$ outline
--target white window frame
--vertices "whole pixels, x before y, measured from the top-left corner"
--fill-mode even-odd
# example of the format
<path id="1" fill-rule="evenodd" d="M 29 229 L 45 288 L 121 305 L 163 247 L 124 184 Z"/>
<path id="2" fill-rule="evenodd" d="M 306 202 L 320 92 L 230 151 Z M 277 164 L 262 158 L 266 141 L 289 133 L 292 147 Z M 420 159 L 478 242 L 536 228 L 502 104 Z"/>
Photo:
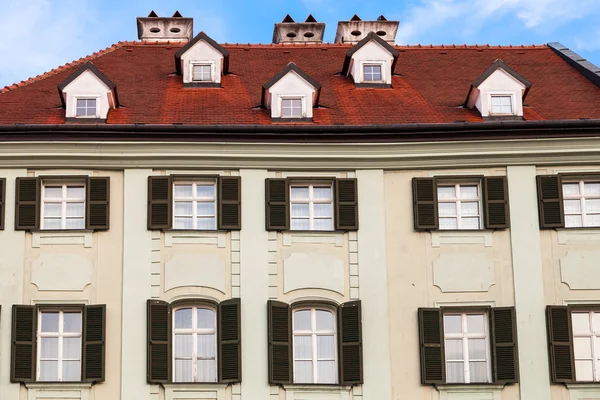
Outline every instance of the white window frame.
<path id="1" fill-rule="evenodd" d="M 385 69 L 384 67 L 385 63 L 384 61 L 367 61 L 365 62 L 361 62 L 360 64 L 361 72 L 360 70 L 361 78 L 363 83 L 381 83 L 386 82 Z M 381 70 L 381 79 L 379 80 L 366 80 L 365 73 L 365 67 L 367 66 L 379 66 Z"/>
<path id="2" fill-rule="evenodd" d="M 57 230 L 85 230 L 87 221 L 86 222 L 87 192 L 87 185 L 85 181 L 74 180 L 64 181 L 42 180 L 41 196 L 40 225 L 41 230 L 50 229 L 45 227 L 45 205 L 48 203 L 52 203 L 56 204 L 61 203 L 62 206 L 60 219 L 61 221 L 61 227 Z M 83 218 L 83 227 L 74 229 L 66 227 L 67 218 L 67 203 L 83 203 L 84 207 Z M 45 188 L 48 186 L 62 186 L 62 197 L 59 199 L 46 199 L 45 194 Z M 67 189 L 70 186 L 83 186 L 84 195 L 82 199 L 70 199 L 66 197 Z"/>
<path id="3" fill-rule="evenodd" d="M 491 116 L 512 116 L 517 115 L 516 111 L 515 94 L 512 92 L 494 92 L 488 94 L 488 98 L 489 114 Z M 511 97 L 511 113 L 493 113 L 492 99 L 495 97 Z"/>
<path id="4" fill-rule="evenodd" d="M 63 374 L 63 361 L 79 361 L 82 368 L 83 364 L 83 337 L 82 333 L 83 329 L 83 314 L 82 310 L 70 309 L 46 308 L 38 310 L 37 346 L 37 354 L 36 381 L 43 382 L 55 382 L 53 381 L 40 381 L 41 365 L 41 361 L 57 361 L 58 378 L 57 382 L 63 382 L 62 376 Z M 79 359 L 72 359 L 63 357 L 63 338 L 80 338 L 81 340 Z M 58 338 L 58 358 L 41 358 L 42 338 Z M 59 332 L 42 332 L 42 313 L 59 313 Z M 64 332 L 64 312 L 69 313 L 78 313 L 81 317 L 80 333 L 72 332 Z M 82 381 L 82 373 L 80 370 L 79 380 L 73 381 L 64 381 L 67 382 L 78 382 Z"/>
<path id="5" fill-rule="evenodd" d="M 101 97 L 98 95 L 73 95 L 73 116 L 76 118 L 86 119 L 87 118 L 100 118 Z M 95 115 L 87 116 L 79 116 L 77 113 L 77 100 L 96 100 L 96 111 Z"/>
<path id="6" fill-rule="evenodd" d="M 218 187 L 216 179 L 207 179 L 203 180 L 173 180 L 173 201 L 172 208 L 173 206 L 172 225 L 175 230 L 189 230 L 212 231 L 217 230 L 218 221 L 217 220 L 218 214 L 217 193 Z M 175 208 L 176 202 L 192 202 L 192 229 L 176 228 L 175 225 L 177 215 L 175 214 L 176 206 Z M 213 203 L 215 212 L 214 215 L 214 223 L 213 228 L 209 229 L 199 228 L 197 222 L 198 217 L 197 210 L 197 203 Z M 196 189 L 198 185 L 213 185 L 215 194 L 213 200 L 205 200 L 209 198 L 196 197 Z M 192 197 L 175 197 L 175 185 L 188 185 L 192 184 Z"/>
<path id="7" fill-rule="evenodd" d="M 214 383 L 218 382 L 218 350 L 217 327 L 217 309 L 208 305 L 183 305 L 173 308 L 172 313 L 172 332 L 173 372 L 173 382 L 180 383 Z M 198 368 L 197 363 L 198 359 L 198 349 L 197 336 L 202 335 L 213 334 L 215 342 L 214 372 L 215 380 L 211 382 L 198 382 Z M 176 357 L 175 346 L 175 340 L 176 334 L 181 334 L 192 335 L 192 353 L 191 357 L 180 358 Z M 176 381 L 176 359 L 185 360 L 192 360 L 192 381 L 186 381 L 180 382 Z M 197 328 L 197 309 L 206 309 L 212 311 L 214 315 L 214 329 Z M 184 309 L 192 309 L 192 329 L 175 328 L 175 315 L 177 311 Z"/>
<path id="8" fill-rule="evenodd" d="M 586 210 L 586 200 L 593 200 L 600 199 L 600 195 L 586 195 L 584 190 L 586 183 L 600 183 L 600 181 L 592 180 L 570 180 L 566 179 L 561 182 L 561 187 L 560 189 L 563 196 L 563 203 L 565 218 L 565 228 L 579 228 L 576 226 L 567 226 L 566 215 L 581 215 L 582 224 L 581 227 L 600 227 L 600 225 L 588 225 L 587 219 L 587 215 L 590 214 L 595 215 L 600 213 L 588 213 Z M 581 213 L 568 213 L 565 206 L 565 200 L 579 200 Z M 579 183 L 579 194 L 575 195 L 565 195 L 563 189 L 563 185 L 568 184 L 574 184 Z"/>
<path id="9" fill-rule="evenodd" d="M 214 61 L 205 60 L 207 61 L 190 61 L 189 66 L 189 72 L 190 82 L 195 83 L 212 83 L 216 82 L 216 65 Z M 194 80 L 194 66 L 210 66 L 211 75 L 210 80 Z"/>
<path id="10" fill-rule="evenodd" d="M 440 230 L 484 230 L 483 222 L 482 201 L 482 186 L 480 181 L 465 181 L 455 182 L 449 181 L 447 182 L 438 182 L 436 186 L 436 196 L 439 187 L 449 187 L 454 186 L 456 195 L 454 198 L 448 199 L 440 199 L 438 195 L 437 203 L 456 203 L 456 217 L 445 216 L 443 217 L 439 215 L 439 209 L 438 212 L 438 225 L 442 218 L 457 218 L 457 229 L 446 229 L 442 228 L 440 223 Z M 464 202 L 477 202 L 479 211 L 478 215 L 479 223 L 479 229 L 462 228 L 462 214 L 461 203 Z M 477 186 L 478 196 L 475 198 L 463 199 L 460 195 L 460 185 L 465 186 Z M 465 218 L 473 218 L 476 216 L 468 216 Z"/>
<path id="11" fill-rule="evenodd" d="M 307 107 L 306 106 L 306 95 L 281 95 L 278 102 L 279 108 L 279 112 L 280 118 L 298 119 L 305 118 L 307 114 L 306 111 Z M 283 100 L 300 100 L 302 109 L 300 117 L 288 116 L 283 116 Z"/>
<path id="12" fill-rule="evenodd" d="M 308 231 L 325 232 L 330 232 L 335 230 L 334 187 L 333 183 L 325 181 L 321 183 L 315 182 L 303 182 L 299 181 L 297 182 L 292 182 L 289 186 L 289 191 L 290 207 L 289 211 L 290 221 L 290 230 L 302 231 L 304 230 L 294 229 L 292 227 L 292 221 L 295 219 L 309 219 L 309 227 Z M 293 204 L 309 204 L 309 217 L 292 217 L 292 208 Z M 318 217 L 314 216 L 314 204 L 330 204 L 331 210 L 331 218 L 325 217 Z M 328 187 L 331 191 L 331 195 L 330 199 L 315 199 L 313 195 L 314 189 L 316 187 Z M 293 189 L 298 187 L 308 187 L 309 197 L 304 199 L 293 199 L 291 194 Z M 315 229 L 315 219 L 331 219 L 332 223 L 332 230 L 319 230 Z"/>
<path id="13" fill-rule="evenodd" d="M 447 333 L 444 325 L 444 348 L 446 340 L 462 340 L 463 344 L 462 350 L 463 358 L 462 357 L 464 382 L 466 384 L 471 383 L 470 370 L 469 361 L 483 361 L 485 360 L 476 359 L 472 360 L 469 358 L 468 347 L 468 343 L 469 339 L 485 339 L 486 355 L 486 362 L 487 382 L 473 382 L 476 383 L 492 383 L 491 368 L 491 353 L 490 344 L 489 321 L 489 314 L 484 311 L 453 311 L 447 310 L 442 313 L 442 321 L 446 315 L 460 315 L 461 319 L 462 333 Z M 483 315 L 484 319 L 484 334 L 468 333 L 467 331 L 467 315 Z M 447 364 L 452 362 L 445 359 L 444 367 L 447 372 Z M 459 362 L 459 360 L 452 360 L 455 362 Z M 460 382 L 451 382 L 455 384 Z"/>
<path id="14" fill-rule="evenodd" d="M 332 307 L 325 305 L 318 306 L 304 306 L 294 307 L 292 311 L 292 328 L 293 344 L 292 342 L 293 354 L 292 361 L 294 364 L 294 372 L 293 381 L 297 384 L 295 362 L 296 364 L 295 340 L 296 336 L 310 336 L 312 339 L 312 360 L 313 382 L 305 384 L 337 384 L 339 380 L 338 374 L 335 375 L 335 382 L 318 382 L 318 361 L 335 361 L 335 371 L 339 371 L 337 331 L 336 326 L 337 317 L 336 310 Z M 333 336 L 334 344 L 334 360 L 328 359 L 319 359 L 317 346 L 318 344 L 317 336 Z M 316 310 L 324 311 L 332 313 L 333 323 L 333 331 L 316 331 Z M 311 330 L 296 331 L 295 326 L 295 318 L 294 314 L 299 311 L 307 311 L 311 311 Z M 307 360 L 298 360 L 301 361 L 309 361 Z"/>
<path id="15" fill-rule="evenodd" d="M 591 310 L 581 310 L 573 309 L 570 316 L 572 318 L 574 314 L 589 314 L 589 324 L 591 332 L 587 334 L 581 333 L 576 333 L 574 328 L 572 329 L 573 339 L 578 338 L 587 338 L 591 341 L 592 370 L 594 379 L 593 382 L 600 382 L 600 346 L 598 346 L 598 342 L 600 339 L 600 326 L 594 326 L 594 316 L 600 313 L 600 312 Z M 574 356 L 575 363 L 578 360 L 584 360 L 589 361 L 589 358 L 577 358 Z M 583 382 L 587 382 L 578 379 L 576 375 L 576 381 Z M 573 341 L 573 353 L 575 355 L 574 343 Z M 576 374 L 576 367 L 574 365 L 575 373 Z"/>

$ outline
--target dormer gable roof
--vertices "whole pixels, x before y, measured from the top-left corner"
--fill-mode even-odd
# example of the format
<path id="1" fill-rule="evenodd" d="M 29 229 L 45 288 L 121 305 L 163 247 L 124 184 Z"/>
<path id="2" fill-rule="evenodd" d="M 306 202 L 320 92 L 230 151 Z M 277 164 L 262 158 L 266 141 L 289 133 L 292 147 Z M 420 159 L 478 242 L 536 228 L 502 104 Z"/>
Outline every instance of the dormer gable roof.
<path id="1" fill-rule="evenodd" d="M 314 88 L 317 93 L 315 103 L 318 103 L 318 99 L 321 87 L 320 83 L 311 77 L 294 63 L 291 62 L 272 78 L 263 85 L 262 96 L 262 100 L 261 102 L 264 107 L 265 103 L 265 93 L 275 84 L 290 72 L 294 72 L 308 83 Z"/>
<path id="2" fill-rule="evenodd" d="M 365 36 L 365 38 L 360 41 L 349 50 L 346 55 L 342 71 L 342 75 L 347 75 L 351 63 L 352 57 L 355 53 L 368 43 L 373 40 L 377 43 L 392 55 L 394 59 L 392 66 L 392 71 L 394 70 L 397 59 L 400 53 L 395 49 L 387 42 L 379 37 L 375 32 L 371 32 Z"/>
<path id="3" fill-rule="evenodd" d="M 181 57 L 191 48 L 200 41 L 204 41 L 216 50 L 222 54 L 224 58 L 223 67 L 223 74 L 227 74 L 229 61 L 228 63 L 229 52 L 221 46 L 204 32 L 201 32 L 196 36 L 184 46 L 175 53 L 176 69 L 178 75 L 182 75 L 181 64 Z"/>
<path id="4" fill-rule="evenodd" d="M 525 78 L 501 60 L 497 59 L 490 67 L 473 82 L 469 90 L 465 104 L 467 103 L 473 88 L 477 88 L 491 76 L 495 72 L 499 69 L 501 69 L 523 85 L 525 89 L 524 90 L 522 98 L 525 98 L 532 84 Z"/>
<path id="5" fill-rule="evenodd" d="M 108 90 L 113 92 L 116 105 L 114 106 L 118 107 L 118 98 L 116 88 L 116 84 L 113 82 L 97 68 L 94 64 L 88 61 L 83 64 L 74 72 L 70 75 L 57 86 L 61 99 L 63 107 L 67 106 L 64 97 L 64 89 L 71 83 L 85 72 L 89 71 L 97 77 L 101 81 L 106 85 Z"/>

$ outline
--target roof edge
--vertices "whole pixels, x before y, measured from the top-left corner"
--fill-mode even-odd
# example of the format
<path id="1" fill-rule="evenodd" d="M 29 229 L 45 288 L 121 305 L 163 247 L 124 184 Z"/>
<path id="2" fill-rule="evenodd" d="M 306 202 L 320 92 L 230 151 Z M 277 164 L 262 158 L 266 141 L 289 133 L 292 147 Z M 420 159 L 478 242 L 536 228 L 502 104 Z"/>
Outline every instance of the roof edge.
<path id="1" fill-rule="evenodd" d="M 574 52 L 565 46 L 558 42 L 552 42 L 547 44 L 552 50 L 570 65 L 588 79 L 593 82 L 596 86 L 600 87 L 600 67 L 597 66 L 578 54 Z"/>
<path id="2" fill-rule="evenodd" d="M 224 65 L 224 69 L 223 73 L 226 74 L 227 72 L 229 52 L 220 45 L 214 40 L 207 35 L 203 30 L 192 39 L 175 53 L 176 67 L 177 72 L 180 76 L 182 74 L 180 60 L 183 55 L 184 54 L 199 41 L 202 40 L 206 41 L 209 45 L 222 54 L 225 60 Z"/>
<path id="3" fill-rule="evenodd" d="M 387 42 L 380 37 L 374 32 L 370 32 L 360 41 L 350 48 L 346 55 L 342 69 L 342 74 L 347 75 L 350 62 L 352 57 L 357 51 L 368 43 L 373 40 L 383 47 L 387 51 L 393 56 L 394 60 L 392 67 L 392 73 L 393 73 L 397 59 L 399 55 L 399 51 Z"/>

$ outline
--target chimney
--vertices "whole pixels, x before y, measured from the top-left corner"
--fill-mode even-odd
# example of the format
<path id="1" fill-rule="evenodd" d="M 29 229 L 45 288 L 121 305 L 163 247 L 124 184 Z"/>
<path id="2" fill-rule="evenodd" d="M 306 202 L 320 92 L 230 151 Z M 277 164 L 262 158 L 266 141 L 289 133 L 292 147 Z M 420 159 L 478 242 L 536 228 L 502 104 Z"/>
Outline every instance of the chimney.
<path id="1" fill-rule="evenodd" d="M 375 32 L 377 35 L 390 44 L 394 44 L 395 38 L 399 25 L 399 21 L 389 21 L 382 15 L 379 16 L 376 21 L 364 21 L 355 14 L 349 21 L 342 21 L 338 22 L 335 40 L 335 43 L 350 43 L 354 44 L 358 42 L 371 32 Z"/>
<path id="2" fill-rule="evenodd" d="M 145 41 L 172 42 L 187 42 L 191 40 L 193 36 L 193 18 L 184 18 L 177 10 L 172 17 L 160 17 L 153 11 L 146 17 L 137 17 L 138 39 Z"/>
<path id="3" fill-rule="evenodd" d="M 325 23 L 320 23 L 311 15 L 308 16 L 305 22 L 295 22 L 288 13 L 281 23 L 276 23 L 274 27 L 272 43 L 277 44 L 282 43 L 286 44 L 301 43 L 309 43 L 318 44 L 322 43 L 325 27 Z"/>

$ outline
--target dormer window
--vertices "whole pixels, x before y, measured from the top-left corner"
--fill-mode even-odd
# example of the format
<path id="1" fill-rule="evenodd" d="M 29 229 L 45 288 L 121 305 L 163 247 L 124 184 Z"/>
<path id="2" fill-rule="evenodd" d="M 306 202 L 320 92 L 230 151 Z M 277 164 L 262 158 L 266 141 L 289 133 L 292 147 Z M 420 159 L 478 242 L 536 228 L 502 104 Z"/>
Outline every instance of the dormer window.
<path id="1" fill-rule="evenodd" d="M 77 98 L 76 103 L 76 118 L 91 118 L 89 117 L 98 118 L 97 109 L 97 98 Z"/>
<path id="2" fill-rule="evenodd" d="M 303 115 L 303 98 L 299 97 L 283 97 L 281 100 L 281 118 L 301 118 Z"/>
<path id="3" fill-rule="evenodd" d="M 513 108 L 512 96 L 508 95 L 491 95 L 491 114 L 496 115 L 514 115 Z"/>
<path id="4" fill-rule="evenodd" d="M 203 32 L 201 32 L 177 52 L 175 56 L 177 74 L 182 76 L 183 87 L 206 88 L 221 88 L 221 78 L 228 73 L 228 68 L 229 52 L 222 47 Z"/>
<path id="5" fill-rule="evenodd" d="M 212 82 L 212 64 L 192 64 L 192 80 L 198 82 Z"/>
<path id="6" fill-rule="evenodd" d="M 382 64 L 363 64 L 363 77 L 365 82 L 382 82 Z"/>
<path id="7" fill-rule="evenodd" d="M 371 32 L 348 51 L 342 70 L 342 75 L 347 76 L 351 76 L 357 88 L 361 87 L 372 88 L 391 88 L 393 71 L 399 54 L 399 52 L 375 33 Z"/>

